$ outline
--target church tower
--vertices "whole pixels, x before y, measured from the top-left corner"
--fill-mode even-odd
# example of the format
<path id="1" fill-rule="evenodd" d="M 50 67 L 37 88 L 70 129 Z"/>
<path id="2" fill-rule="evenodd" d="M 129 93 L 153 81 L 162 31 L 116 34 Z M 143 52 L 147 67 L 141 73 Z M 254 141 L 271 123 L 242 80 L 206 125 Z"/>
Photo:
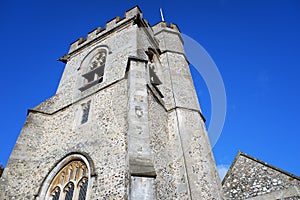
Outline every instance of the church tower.
<path id="1" fill-rule="evenodd" d="M 168 25 L 163 21 L 151 27 L 142 17 L 142 13 L 137 6 L 124 13 L 124 18 L 117 17 L 106 23 L 105 29 L 98 28 L 90 32 L 85 39 L 81 38 L 71 44 L 69 52 L 60 59 L 67 64 L 55 95 L 29 111 L 27 118 L 0 181 L 0 199 L 74 200 L 121 199 L 139 200 L 170 199 L 222 199 L 221 187 L 205 126 L 193 84 L 179 29 L 175 24 Z"/>

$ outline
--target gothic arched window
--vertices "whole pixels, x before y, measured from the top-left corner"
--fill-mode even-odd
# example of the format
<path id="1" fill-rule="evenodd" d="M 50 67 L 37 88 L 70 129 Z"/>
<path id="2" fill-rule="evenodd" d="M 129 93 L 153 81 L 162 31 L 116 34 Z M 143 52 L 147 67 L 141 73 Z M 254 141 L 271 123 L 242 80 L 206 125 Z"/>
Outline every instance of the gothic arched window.
<path id="1" fill-rule="evenodd" d="M 66 195 L 65 196 L 65 200 L 72 200 L 74 191 L 74 184 L 71 182 L 69 182 L 65 189 Z"/>
<path id="2" fill-rule="evenodd" d="M 106 50 L 102 49 L 98 49 L 90 59 L 88 56 L 89 61 L 87 62 L 87 66 L 84 66 L 84 72 L 82 76 L 84 79 L 84 84 L 79 90 L 83 91 L 97 84 L 97 83 L 101 83 L 103 80 L 105 63 L 106 61 L 106 57 L 107 55 Z"/>
<path id="3" fill-rule="evenodd" d="M 149 81 L 150 83 L 156 91 L 160 96 L 162 98 L 164 97 L 160 90 L 160 86 L 162 83 L 159 77 L 159 76 L 162 77 L 160 72 L 161 66 L 161 64 L 157 54 L 152 48 L 148 48 L 148 52 L 147 50 L 146 53 L 148 57 L 149 61 L 147 67 L 148 65 Z"/>
<path id="4" fill-rule="evenodd" d="M 49 197 L 45 199 L 54 200 L 84 200 L 86 199 L 86 195 L 87 193 L 89 172 L 88 168 L 85 163 L 80 160 L 73 160 L 75 161 L 70 161 L 69 163 L 62 167 L 62 168 L 55 176 L 51 182 L 51 183 L 48 190 Z"/>
<path id="5" fill-rule="evenodd" d="M 87 179 L 83 179 L 81 183 L 80 184 L 80 188 L 78 200 L 85 200 L 86 196 L 87 189 L 88 183 Z"/>
<path id="6" fill-rule="evenodd" d="M 52 199 L 50 200 L 59 200 L 60 194 L 60 188 L 58 187 L 56 187 L 53 192 L 51 196 L 52 196 Z"/>

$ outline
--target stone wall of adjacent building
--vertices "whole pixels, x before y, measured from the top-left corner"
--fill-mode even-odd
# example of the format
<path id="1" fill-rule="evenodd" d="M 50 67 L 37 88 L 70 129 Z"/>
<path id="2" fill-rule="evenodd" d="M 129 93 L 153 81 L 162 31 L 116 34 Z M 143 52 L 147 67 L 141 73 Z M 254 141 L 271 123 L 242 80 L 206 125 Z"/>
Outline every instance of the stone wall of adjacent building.
<path id="1" fill-rule="evenodd" d="M 293 175 L 289 174 L 262 162 L 258 160 L 243 154 L 239 154 L 235 162 L 232 166 L 228 173 L 225 177 L 223 181 L 223 188 L 224 194 L 227 199 L 255 199 L 259 200 L 270 199 L 300 199 L 300 179 Z"/>

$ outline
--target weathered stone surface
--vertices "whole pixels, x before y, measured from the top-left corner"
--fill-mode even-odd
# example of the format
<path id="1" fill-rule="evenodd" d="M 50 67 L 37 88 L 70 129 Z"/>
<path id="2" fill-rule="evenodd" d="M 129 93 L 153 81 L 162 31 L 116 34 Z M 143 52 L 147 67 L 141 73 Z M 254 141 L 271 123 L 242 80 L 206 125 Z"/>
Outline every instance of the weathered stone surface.
<path id="1" fill-rule="evenodd" d="M 136 7 L 125 13 L 125 19 L 116 18 L 108 22 L 105 30 L 96 29 L 89 33 L 86 40 L 81 39 L 72 44 L 68 55 L 64 57 L 67 63 L 56 94 L 30 111 L 2 177 L 0 181 L 0 199 L 49 199 L 52 191 L 48 191 L 52 176 L 54 177 L 61 167 L 67 166 L 68 159 L 77 158 L 89 169 L 87 192 L 87 199 L 141 199 L 142 191 L 146 191 L 145 199 L 222 199 L 222 192 L 213 157 L 191 77 L 188 64 L 185 58 L 180 33 L 175 25 L 168 27 L 161 23 L 152 28 L 142 19 L 140 10 Z M 93 61 L 100 52 L 105 53 L 105 65 L 94 65 Z M 95 73 L 96 67 L 104 67 L 104 74 Z"/>
<path id="2" fill-rule="evenodd" d="M 224 192 L 226 199 L 247 199 L 255 200 L 290 199 L 300 199 L 300 178 L 281 170 L 259 160 L 240 152 L 239 153 L 225 177 L 222 183 Z"/>
<path id="3" fill-rule="evenodd" d="M 83 152 L 88 155 L 98 165 L 95 165 L 95 172 L 97 175 L 94 179 L 95 184 L 101 185 L 101 187 L 93 187 L 93 191 L 91 194 L 91 199 L 98 197 L 104 198 L 108 195 L 121 200 L 126 195 L 126 154 L 125 154 L 127 146 L 126 140 L 127 130 L 127 121 L 126 123 L 127 110 L 126 106 L 121 106 L 127 104 L 126 81 L 123 82 L 96 93 L 93 97 L 89 98 L 92 102 L 92 113 L 90 113 L 89 120 L 86 124 L 80 125 L 76 115 L 81 103 L 81 101 L 53 115 L 47 115 L 36 113 L 30 113 L 13 151 L 5 171 L 6 175 L 2 177 L 0 190 L 5 192 L 0 194 L 1 199 L 22 199 L 27 196 L 31 199 L 36 195 L 44 179 L 55 164 L 63 157 L 71 152 Z M 117 105 L 121 105 L 116 109 L 111 109 L 110 105 Z"/>

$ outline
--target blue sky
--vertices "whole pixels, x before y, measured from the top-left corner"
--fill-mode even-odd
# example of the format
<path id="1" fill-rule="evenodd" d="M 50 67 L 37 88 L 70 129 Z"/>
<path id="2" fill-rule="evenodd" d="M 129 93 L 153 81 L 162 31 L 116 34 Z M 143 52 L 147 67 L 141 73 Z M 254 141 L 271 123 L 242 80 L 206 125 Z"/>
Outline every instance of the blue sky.
<path id="1" fill-rule="evenodd" d="M 0 36 L 1 40 L 0 55 L 0 66 L 2 70 L 0 82 L 2 88 L 0 101 L 1 111 L 0 119 L 1 123 L 0 130 L 1 137 L 0 144 L 0 163 L 6 164 L 26 117 L 27 109 L 34 107 L 46 99 L 54 95 L 65 64 L 55 61 L 68 51 L 69 44 L 99 26 L 104 26 L 107 21 L 119 15 L 123 16 L 124 12 L 136 5 L 140 6 L 144 16 L 152 25 L 160 21 L 159 7 L 163 7 L 165 20 L 177 24 L 182 32 L 199 42 L 208 52 L 218 67 L 224 82 L 227 98 L 227 114 L 224 128 L 218 142 L 213 149 L 217 165 L 226 169 L 231 163 L 239 150 L 296 175 L 300 176 L 299 132 L 300 112 L 299 76 L 300 72 L 300 2 L 296 0 L 215 0 L 203 1 L 199 0 L 171 1 L 140 1 L 132 0 L 92 1 L 88 0 L 82 1 L 15 1 L 1 0 L 0 5 Z M 210 119 L 210 97 L 204 82 L 196 70 L 192 69 L 193 76 L 203 113 L 206 118 Z"/>

